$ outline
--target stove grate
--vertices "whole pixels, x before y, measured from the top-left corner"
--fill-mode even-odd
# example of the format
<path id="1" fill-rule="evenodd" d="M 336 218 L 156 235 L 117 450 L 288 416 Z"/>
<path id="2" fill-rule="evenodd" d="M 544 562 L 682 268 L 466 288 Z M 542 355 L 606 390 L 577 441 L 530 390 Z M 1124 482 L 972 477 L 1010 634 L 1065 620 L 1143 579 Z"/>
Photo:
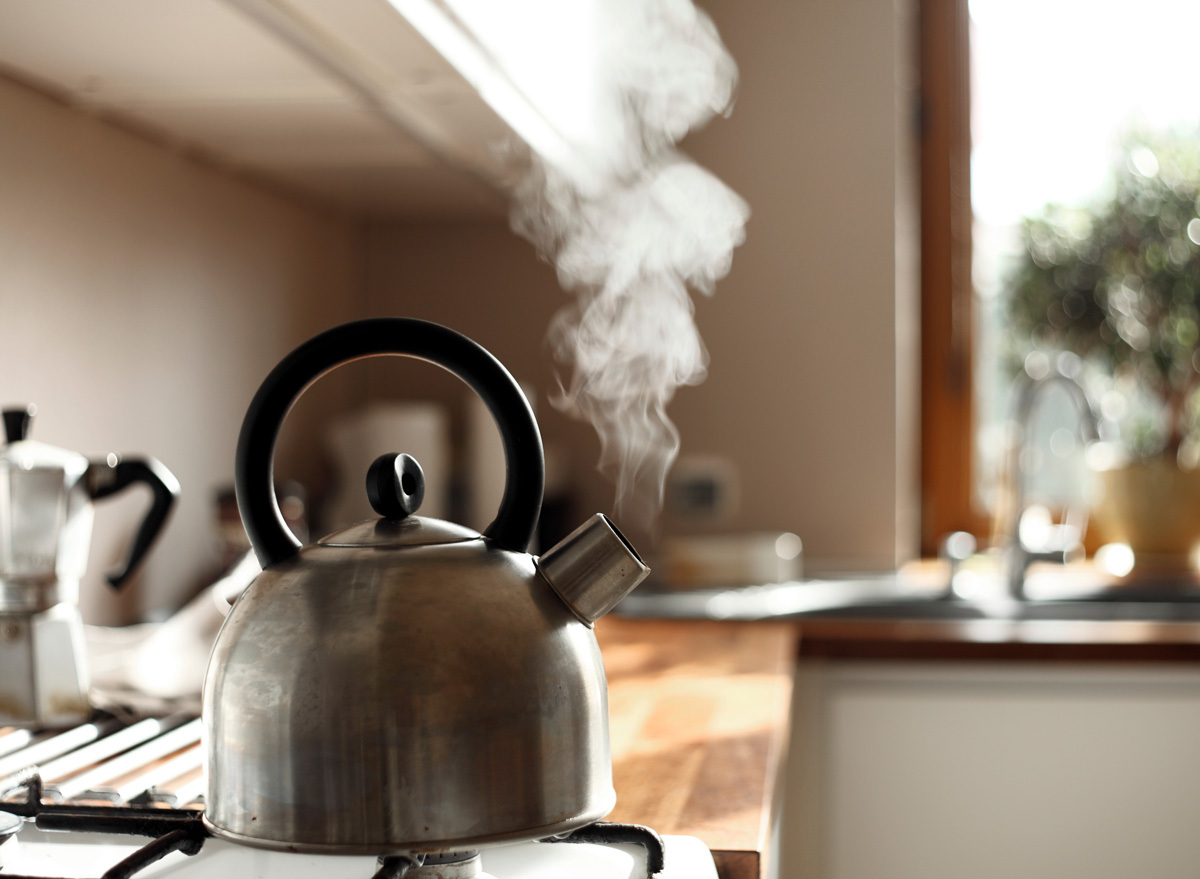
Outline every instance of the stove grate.
<path id="1" fill-rule="evenodd" d="M 661 836 L 651 828 L 640 825 L 601 821 L 583 827 L 566 836 L 544 840 L 546 842 L 571 843 L 626 844 L 634 844 L 642 846 L 646 853 L 646 873 L 651 876 L 658 874 L 665 868 L 665 847 Z"/>
<path id="2" fill-rule="evenodd" d="M 47 804 L 40 775 L 34 772 L 23 781 L 24 800 L 7 800 L 2 806 L 3 811 L 32 820 L 39 829 L 123 834 L 152 837 L 151 841 L 103 873 L 100 879 L 130 879 L 143 869 L 176 850 L 190 856 L 199 852 L 208 834 L 197 811 L 127 806 L 95 806 Z M 5 873 L 6 879 L 54 879 Z"/>
<path id="3" fill-rule="evenodd" d="M 200 720 L 192 713 L 158 719 L 150 718 L 127 725 L 109 716 L 70 730 L 41 733 L 0 729 L 0 811 L 32 821 L 38 829 L 141 836 L 152 840 L 103 874 L 102 879 L 128 879 L 174 850 L 195 855 L 209 836 L 201 818 L 203 812 Z M 652 829 L 638 825 L 597 822 L 546 843 L 637 844 L 646 851 L 646 875 L 653 876 L 664 870 L 664 840 Z M 402 879 L 413 869 L 423 866 L 423 855 L 381 857 L 374 879 Z M 3 879 L 34 879 L 4 872 Z"/>
<path id="4" fill-rule="evenodd" d="M 126 725 L 116 718 L 103 716 L 71 729 L 31 734 L 25 730 L 0 730 L 0 799 L 19 788 L 30 772 L 37 771 L 44 780 L 43 795 L 56 802 L 102 802 L 141 805 L 187 806 L 202 797 L 201 721 L 193 714 L 179 714 L 161 718 L 148 718 Z"/>

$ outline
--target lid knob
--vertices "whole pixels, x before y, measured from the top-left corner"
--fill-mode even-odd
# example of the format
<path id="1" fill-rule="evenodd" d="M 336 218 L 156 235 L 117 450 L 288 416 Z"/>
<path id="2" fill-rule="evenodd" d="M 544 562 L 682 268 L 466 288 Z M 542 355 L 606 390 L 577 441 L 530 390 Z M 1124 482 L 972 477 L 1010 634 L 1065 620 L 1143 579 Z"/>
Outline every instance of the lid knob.
<path id="1" fill-rule="evenodd" d="M 416 512 L 424 498 L 425 486 L 423 471 L 416 459 L 405 453 L 388 453 L 377 458 L 369 468 L 366 481 L 368 498 L 374 511 L 387 518 L 402 518 Z"/>
<path id="2" fill-rule="evenodd" d="M 27 438 L 31 422 L 37 411 L 36 405 L 29 404 L 21 408 L 7 408 L 3 410 L 2 415 L 7 443 L 12 443 L 25 440 Z"/>

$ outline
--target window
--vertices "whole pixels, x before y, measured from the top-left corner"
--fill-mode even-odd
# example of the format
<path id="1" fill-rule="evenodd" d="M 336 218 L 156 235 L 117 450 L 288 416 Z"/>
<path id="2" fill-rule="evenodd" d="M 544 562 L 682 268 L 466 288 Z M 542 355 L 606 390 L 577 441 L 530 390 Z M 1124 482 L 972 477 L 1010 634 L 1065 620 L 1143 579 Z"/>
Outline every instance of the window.
<path id="1" fill-rule="evenodd" d="M 1124 140 L 1134 133 L 1195 132 L 1200 121 L 1200 74 L 1192 44 L 1200 25 L 1200 5 L 1191 0 L 1098 3 L 1085 0 L 920 0 L 924 140 L 922 149 L 923 253 L 923 552 L 933 552 L 940 535 L 959 529 L 986 536 L 992 528 L 987 508 L 1004 447 L 1003 428 L 1011 380 L 999 363 L 1008 268 L 1022 248 L 1019 222 L 1051 202 L 1083 207 L 1103 195 Z"/>

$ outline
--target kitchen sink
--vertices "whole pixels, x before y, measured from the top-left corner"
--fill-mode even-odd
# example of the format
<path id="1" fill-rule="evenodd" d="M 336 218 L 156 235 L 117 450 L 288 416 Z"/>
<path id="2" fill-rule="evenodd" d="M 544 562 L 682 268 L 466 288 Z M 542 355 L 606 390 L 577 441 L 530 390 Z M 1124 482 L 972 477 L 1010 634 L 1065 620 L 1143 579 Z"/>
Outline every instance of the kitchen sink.
<path id="1" fill-rule="evenodd" d="M 618 612 L 629 616 L 745 620 L 803 618 L 872 620 L 965 621 L 993 619 L 1015 621 L 1055 620 L 1100 621 L 1132 620 L 1149 622 L 1200 621 L 1200 588 L 1194 583 L 1156 581 L 1134 586 L 1117 586 L 1090 578 L 1071 575 L 1061 570 L 1028 578 L 1029 599 L 1017 601 L 1005 595 L 999 577 L 973 579 L 953 597 L 947 597 L 944 583 L 892 574 L 801 581 L 726 589 L 682 592 L 637 590 L 618 606 Z"/>

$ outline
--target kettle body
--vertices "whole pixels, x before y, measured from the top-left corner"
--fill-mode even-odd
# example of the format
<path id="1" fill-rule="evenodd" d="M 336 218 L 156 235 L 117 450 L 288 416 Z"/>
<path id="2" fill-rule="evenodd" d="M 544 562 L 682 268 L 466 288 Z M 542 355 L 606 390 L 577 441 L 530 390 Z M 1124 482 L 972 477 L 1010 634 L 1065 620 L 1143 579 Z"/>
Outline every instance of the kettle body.
<path id="1" fill-rule="evenodd" d="M 345 324 L 311 340 L 277 366 L 251 405 L 239 442 L 237 473 L 239 508 L 264 570 L 233 605 L 213 648 L 203 692 L 208 787 L 205 820 L 212 833 L 243 843 L 282 850 L 345 854 L 463 851 L 502 841 L 554 837 L 600 819 L 614 807 L 604 667 L 591 625 L 594 601 L 577 599 L 593 578 L 605 593 L 626 593 L 649 571 L 607 519 L 599 516 L 546 565 L 526 551 L 540 508 L 543 480 L 540 435 L 523 392 L 501 364 L 475 343 L 441 326 L 399 317 Z M 368 495 L 380 515 L 300 548 L 278 521 L 269 472 L 275 437 L 290 404 L 315 377 L 347 360 L 378 353 L 418 356 L 448 368 L 479 392 L 495 416 L 504 442 L 508 475 L 498 517 L 484 533 L 414 513 L 424 489 L 419 466 L 405 455 L 382 456 L 367 475 Z"/>
<path id="2" fill-rule="evenodd" d="M 359 553 L 349 562 L 344 548 L 319 545 L 303 548 L 297 563 L 263 573 L 233 607 L 217 645 L 206 685 L 211 710 L 207 720 L 220 737 L 219 751 L 209 759 L 209 784 L 213 791 L 238 790 L 238 795 L 210 797 L 205 815 L 227 838 L 318 851 L 370 854 L 386 851 L 470 849 L 509 838 L 539 838 L 564 833 L 603 817 L 613 806 L 604 669 L 594 637 L 543 583 L 529 557 L 488 546 L 479 535 L 471 539 L 404 550 L 404 561 L 380 558 L 387 550 Z M 336 589 L 307 589 L 304 574 L 333 564 L 346 585 Z M 242 697 L 232 704 L 213 695 L 237 691 Z"/>

